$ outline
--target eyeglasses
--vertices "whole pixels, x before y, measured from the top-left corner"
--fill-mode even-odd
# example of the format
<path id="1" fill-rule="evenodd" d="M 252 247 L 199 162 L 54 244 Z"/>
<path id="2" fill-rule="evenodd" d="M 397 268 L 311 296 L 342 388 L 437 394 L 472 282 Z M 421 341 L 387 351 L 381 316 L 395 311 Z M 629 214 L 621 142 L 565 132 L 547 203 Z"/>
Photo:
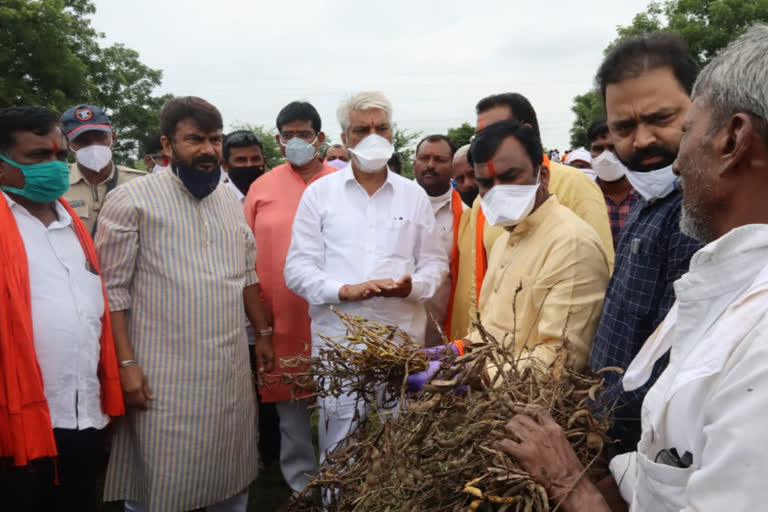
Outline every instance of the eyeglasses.
<path id="1" fill-rule="evenodd" d="M 310 130 L 300 130 L 296 131 L 281 131 L 279 135 L 280 143 L 285 146 L 292 138 L 297 137 L 302 140 L 311 144 L 315 142 L 317 136 L 314 131 Z"/>

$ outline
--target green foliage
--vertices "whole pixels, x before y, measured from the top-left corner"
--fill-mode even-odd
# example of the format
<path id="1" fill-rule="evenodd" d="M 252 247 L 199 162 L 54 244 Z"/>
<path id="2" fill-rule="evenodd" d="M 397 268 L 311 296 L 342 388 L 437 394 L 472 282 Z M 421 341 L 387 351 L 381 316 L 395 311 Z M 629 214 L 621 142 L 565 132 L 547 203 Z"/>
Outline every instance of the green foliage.
<path id="1" fill-rule="evenodd" d="M 572 148 L 589 147 L 589 141 L 587 137 L 587 130 L 589 126 L 593 121 L 601 119 L 605 117 L 604 110 L 600 96 L 595 89 L 584 94 L 576 96 L 571 110 L 576 114 L 576 119 L 570 130 L 570 144 Z"/>
<path id="2" fill-rule="evenodd" d="M 279 146 L 275 138 L 277 131 L 266 129 L 263 125 L 247 123 L 240 123 L 233 126 L 233 131 L 238 130 L 248 130 L 257 134 L 263 140 L 264 148 L 264 155 L 267 161 L 267 168 L 271 169 L 285 162 L 285 158 L 283 157 Z"/>
<path id="3" fill-rule="evenodd" d="M 162 72 L 148 67 L 140 62 L 138 53 L 120 44 L 101 49 L 99 42 L 104 36 L 93 28 L 88 17 L 96 11 L 91 0 L 4 0 L 0 6 L 0 62 L 0 107 L 19 105 L 39 105 L 61 112 L 79 103 L 91 103 L 106 110 L 118 136 L 118 145 L 115 149 L 115 160 L 130 165 L 138 155 L 141 139 L 158 130 L 158 116 L 160 108 L 168 96 L 160 97 L 153 96 L 153 90 L 162 82 Z"/>
<path id="4" fill-rule="evenodd" d="M 476 128 L 467 122 L 463 122 L 459 127 L 449 129 L 447 132 L 447 136 L 453 140 L 459 148 L 470 143 L 470 140 Z"/>
<path id="5" fill-rule="evenodd" d="M 395 124 L 393 130 L 393 144 L 395 148 L 395 152 L 400 156 L 402 164 L 402 176 L 409 178 L 413 178 L 413 159 L 415 151 L 415 145 L 423 133 L 419 131 L 412 131 L 405 129 L 401 129 Z"/>
<path id="6" fill-rule="evenodd" d="M 605 53 L 609 52 L 623 38 L 664 30 L 680 34 L 687 41 L 693 55 L 701 66 L 705 65 L 722 49 L 756 23 L 768 23 L 768 0 L 667 0 L 663 2 L 651 2 L 646 11 L 636 15 L 630 25 L 617 27 L 617 38 L 605 49 Z M 572 109 L 578 116 L 571 130 L 571 143 L 575 146 L 577 141 L 582 141 L 581 131 L 585 126 L 585 119 L 581 117 L 585 112 L 589 112 L 594 106 L 591 98 L 592 92 L 575 97 Z M 586 121 L 587 127 L 597 117 Z M 599 113 L 596 108 L 593 113 Z"/>

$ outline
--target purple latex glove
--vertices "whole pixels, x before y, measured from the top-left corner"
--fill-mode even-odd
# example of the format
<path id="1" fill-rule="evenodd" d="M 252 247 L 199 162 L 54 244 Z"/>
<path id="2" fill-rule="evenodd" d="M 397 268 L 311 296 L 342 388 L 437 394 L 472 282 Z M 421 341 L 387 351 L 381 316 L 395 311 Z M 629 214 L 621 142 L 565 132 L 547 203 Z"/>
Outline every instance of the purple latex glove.
<path id="1" fill-rule="evenodd" d="M 432 348 L 422 349 L 422 351 L 427 357 L 429 361 L 441 360 L 447 355 L 449 348 L 457 357 L 459 354 L 459 350 L 455 343 L 450 343 L 447 345 L 440 345 Z"/>
<path id="2" fill-rule="evenodd" d="M 408 376 L 406 384 L 408 389 L 412 391 L 421 391 L 426 383 L 438 372 L 441 366 L 441 361 L 429 360 L 427 369 L 421 372 L 418 372 Z M 426 349 L 425 351 L 433 350 L 431 349 Z M 443 347 L 434 347 L 438 349 Z"/>

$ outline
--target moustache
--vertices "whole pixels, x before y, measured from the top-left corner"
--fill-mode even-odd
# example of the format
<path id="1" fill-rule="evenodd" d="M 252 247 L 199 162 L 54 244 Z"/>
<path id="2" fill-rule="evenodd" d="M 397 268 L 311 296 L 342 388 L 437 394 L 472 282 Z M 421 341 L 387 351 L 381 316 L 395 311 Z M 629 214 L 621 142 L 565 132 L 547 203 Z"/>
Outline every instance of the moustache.
<path id="1" fill-rule="evenodd" d="M 625 164 L 630 170 L 640 172 L 649 172 L 667 167 L 673 163 L 677 156 L 677 152 L 660 145 L 652 145 L 638 150 L 633 153 L 631 159 Z M 649 165 L 641 163 L 647 158 L 660 157 L 660 161 Z"/>
<path id="2" fill-rule="evenodd" d="M 433 168 L 426 168 L 422 173 L 423 176 L 428 176 L 426 175 L 433 176 L 438 176 L 438 175 L 437 171 Z"/>

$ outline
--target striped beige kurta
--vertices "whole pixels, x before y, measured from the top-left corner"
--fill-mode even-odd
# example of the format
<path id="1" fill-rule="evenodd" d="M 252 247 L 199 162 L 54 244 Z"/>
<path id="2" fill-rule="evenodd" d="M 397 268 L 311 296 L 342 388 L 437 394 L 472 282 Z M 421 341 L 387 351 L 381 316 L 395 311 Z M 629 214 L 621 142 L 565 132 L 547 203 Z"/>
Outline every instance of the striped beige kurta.
<path id="1" fill-rule="evenodd" d="M 99 218 L 96 242 L 111 311 L 126 310 L 129 334 L 138 362 L 147 376 L 154 398 L 147 411 L 132 410 L 116 423 L 105 489 L 105 501 L 126 499 L 139 502 L 153 511 L 178 511 L 205 507 L 242 492 L 257 475 L 257 433 L 251 384 L 242 289 L 257 282 L 255 264 L 256 248 L 252 234 L 245 222 L 241 206 L 230 187 L 221 186 L 201 201 L 196 200 L 173 173 L 165 170 L 121 185 L 108 195 Z"/>

